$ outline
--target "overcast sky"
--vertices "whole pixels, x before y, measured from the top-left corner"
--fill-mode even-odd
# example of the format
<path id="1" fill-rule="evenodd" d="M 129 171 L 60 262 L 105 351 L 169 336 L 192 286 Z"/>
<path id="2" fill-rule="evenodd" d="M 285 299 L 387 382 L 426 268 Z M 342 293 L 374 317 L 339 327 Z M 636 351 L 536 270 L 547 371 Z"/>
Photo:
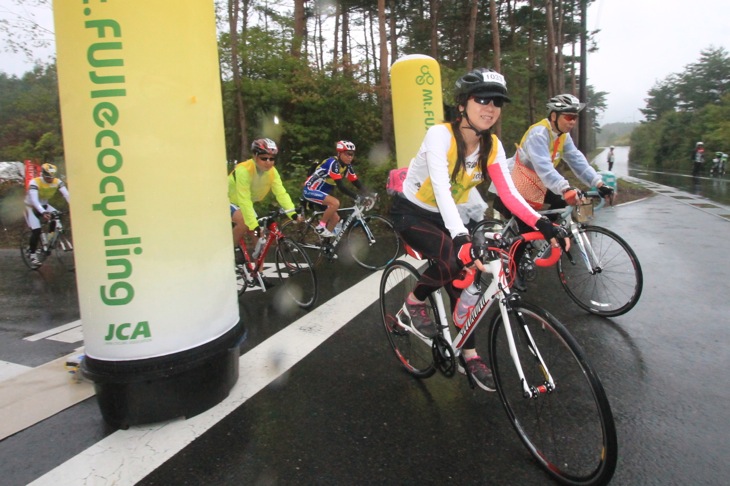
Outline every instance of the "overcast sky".
<path id="1" fill-rule="evenodd" d="M 648 91 L 659 81 L 674 73 L 682 72 L 687 65 L 698 61 L 702 50 L 711 46 L 724 48 L 730 52 L 730 0 L 596 0 L 589 9 L 588 30 L 601 29 L 596 39 L 599 50 L 588 58 L 589 83 L 597 90 L 607 92 L 607 110 L 599 122 L 603 123 L 640 121 L 644 118 L 639 109 L 644 107 Z M 19 76 L 33 68 L 31 63 L 22 56 L 0 52 L 0 71 Z M 48 9 L 34 11 L 38 22 L 48 29 L 53 30 L 52 15 Z M 0 18 L 7 18 L 9 9 L 18 8 L 9 0 L 0 0 Z M 53 55 L 53 47 L 36 55 L 43 62 Z"/>

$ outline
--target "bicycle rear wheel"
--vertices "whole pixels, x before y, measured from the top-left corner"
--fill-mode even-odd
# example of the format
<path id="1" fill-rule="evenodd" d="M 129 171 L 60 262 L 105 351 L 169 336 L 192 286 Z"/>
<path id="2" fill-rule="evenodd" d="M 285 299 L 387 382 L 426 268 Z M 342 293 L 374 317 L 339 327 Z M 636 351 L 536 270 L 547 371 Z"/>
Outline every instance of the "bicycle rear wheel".
<path id="1" fill-rule="evenodd" d="M 570 251 L 575 261 L 574 265 L 565 255 L 558 263 L 557 269 L 561 284 L 571 299 L 582 308 L 594 314 L 607 317 L 619 316 L 631 310 L 639 300 L 643 286 L 643 275 L 639 261 L 632 249 L 621 237 L 609 230 L 598 226 L 585 226 L 579 229 L 579 236 L 586 246 L 586 252 L 582 252 L 578 243 L 574 240 Z"/>
<path id="2" fill-rule="evenodd" d="M 391 222 L 378 215 L 363 216 L 363 221 L 358 220 L 353 223 L 346 236 L 347 245 L 351 256 L 358 264 L 367 269 L 375 270 L 383 268 L 398 257 L 400 246 L 400 240 Z"/>
<path id="3" fill-rule="evenodd" d="M 509 348 L 506 329 L 500 312 L 493 319 L 490 326 L 490 357 L 498 393 L 509 418 L 522 441 L 532 455 L 548 473 L 563 483 L 571 485 L 596 485 L 608 483 L 615 470 L 618 452 L 615 424 L 606 394 L 596 374 L 587 361 L 582 350 L 563 325 L 547 312 L 529 304 L 520 302 L 514 305 L 509 314 L 516 350 L 528 385 L 535 388 L 534 398 L 526 397 Z M 537 349 L 554 381 L 555 387 L 551 392 L 544 388 L 547 382 L 541 365 L 528 341 L 528 336 L 533 339 Z"/>
<path id="4" fill-rule="evenodd" d="M 306 251 L 311 260 L 314 265 L 318 265 L 322 261 L 324 256 L 323 249 L 323 242 L 322 238 L 316 231 L 314 225 L 307 221 L 301 222 L 290 220 L 279 227 L 282 233 L 293 240 Z"/>
<path id="5" fill-rule="evenodd" d="M 432 376 L 436 372 L 431 345 L 412 332 L 409 322 L 399 318 L 402 312 L 406 298 L 415 286 L 420 274 L 413 266 L 403 260 L 396 260 L 389 264 L 383 272 L 380 285 L 380 295 L 381 317 L 388 340 L 400 363 L 408 372 L 417 377 L 424 378 Z M 431 318 L 438 322 L 438 315 L 433 300 L 429 297 L 430 302 L 429 311 Z"/>
<path id="6" fill-rule="evenodd" d="M 316 274 L 311 260 L 305 251 L 298 244 L 288 237 L 284 237 L 277 240 L 276 251 L 276 268 L 278 277 L 285 290 L 301 308 L 308 309 L 312 307 L 316 301 L 318 293 Z"/>

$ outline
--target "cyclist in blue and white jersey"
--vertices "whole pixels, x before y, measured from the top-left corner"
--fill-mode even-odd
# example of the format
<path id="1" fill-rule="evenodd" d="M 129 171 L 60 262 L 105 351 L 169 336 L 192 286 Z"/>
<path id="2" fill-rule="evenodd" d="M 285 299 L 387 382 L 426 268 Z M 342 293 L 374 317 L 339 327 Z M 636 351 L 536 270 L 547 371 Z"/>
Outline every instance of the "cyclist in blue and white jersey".
<path id="1" fill-rule="evenodd" d="M 345 178 L 351 182 L 363 196 L 367 193 L 367 189 L 357 176 L 353 163 L 356 148 L 354 143 L 346 140 L 339 140 L 336 145 L 337 155 L 328 158 L 318 165 L 304 183 L 303 196 L 307 200 L 325 207 L 324 212 L 316 230 L 322 237 L 331 237 L 335 235 L 333 230 L 340 219 L 337 213 L 341 202 L 331 194 L 335 186 L 341 191 L 352 198 L 358 201 L 358 194 L 348 189 L 344 183 Z"/>

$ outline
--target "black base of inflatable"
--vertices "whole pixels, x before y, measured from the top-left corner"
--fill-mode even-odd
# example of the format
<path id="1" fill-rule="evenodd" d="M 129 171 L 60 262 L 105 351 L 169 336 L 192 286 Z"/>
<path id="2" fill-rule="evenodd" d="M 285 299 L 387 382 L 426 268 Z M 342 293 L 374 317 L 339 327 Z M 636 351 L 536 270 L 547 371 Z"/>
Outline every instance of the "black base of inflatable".
<path id="1" fill-rule="evenodd" d="M 189 418 L 211 408 L 226 398 L 239 377 L 240 346 L 245 338 L 245 330 L 240 323 L 222 337 L 197 348 L 156 358 L 128 361 L 107 361 L 86 357 L 82 363 L 82 371 L 85 377 L 93 381 L 98 402 L 104 420 L 111 426 L 124 429 L 130 426 L 158 422 L 181 417 Z"/>

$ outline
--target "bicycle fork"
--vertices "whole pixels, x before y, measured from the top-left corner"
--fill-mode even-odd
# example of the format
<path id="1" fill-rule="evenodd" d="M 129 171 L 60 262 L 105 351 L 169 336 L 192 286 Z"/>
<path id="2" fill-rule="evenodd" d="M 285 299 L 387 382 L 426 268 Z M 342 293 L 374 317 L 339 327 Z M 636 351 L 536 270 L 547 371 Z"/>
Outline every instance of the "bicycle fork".
<path id="1" fill-rule="evenodd" d="M 592 246 L 587 240 L 588 237 L 578 229 L 575 229 L 571 231 L 578 246 L 581 259 L 585 265 L 589 273 L 593 275 L 602 271 L 602 267 L 597 256 L 593 250 Z M 571 253 L 566 251 L 571 264 L 575 265 L 576 263 Z M 596 265 L 592 265 L 594 261 Z"/>
<path id="2" fill-rule="evenodd" d="M 537 398 L 540 394 L 551 393 L 555 390 L 555 382 L 548 369 L 523 318 L 522 314 L 512 308 L 511 303 L 520 297 L 508 294 L 503 299 L 500 306 L 500 310 L 508 343 L 510 355 L 515 365 L 522 386 L 524 398 Z M 513 315 L 526 342 L 531 355 L 538 364 L 544 378 L 544 383 L 536 386 L 528 384 L 525 376 L 517 349 L 510 319 Z"/>

